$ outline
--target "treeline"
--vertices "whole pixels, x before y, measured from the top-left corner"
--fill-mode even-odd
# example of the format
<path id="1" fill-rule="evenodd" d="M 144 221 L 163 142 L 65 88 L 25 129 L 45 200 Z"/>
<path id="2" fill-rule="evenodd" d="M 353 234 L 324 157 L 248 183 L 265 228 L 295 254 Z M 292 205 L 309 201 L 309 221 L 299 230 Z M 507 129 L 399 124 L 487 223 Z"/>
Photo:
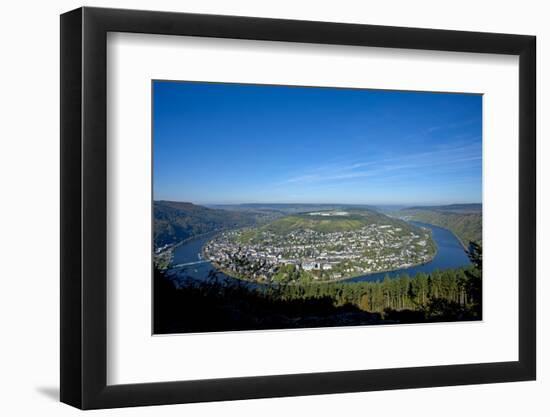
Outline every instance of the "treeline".
<path id="1" fill-rule="evenodd" d="M 175 285 L 159 271 L 155 271 L 154 308 L 155 333 L 196 332 L 261 329 L 320 327 L 377 324 L 410 323 L 449 321 L 480 320 L 482 309 L 482 251 L 479 245 L 472 243 L 469 255 L 472 262 L 471 267 L 456 270 L 438 271 L 413 277 L 404 275 L 397 278 L 387 278 L 380 282 L 336 283 L 283 285 L 264 285 L 231 280 L 218 279 L 215 272 L 205 283 L 192 280 Z"/>
<path id="2" fill-rule="evenodd" d="M 471 242 L 469 256 L 473 264 L 469 267 L 451 270 L 437 271 L 429 274 L 419 273 L 413 277 L 406 274 L 393 278 L 385 277 L 383 281 L 350 283 L 340 282 L 318 284 L 314 283 L 260 287 L 263 292 L 270 297 L 285 300 L 289 300 L 330 297 L 336 307 L 352 303 L 363 311 L 376 312 L 383 312 L 387 310 L 407 310 L 426 311 L 437 299 L 439 305 L 445 303 L 458 309 L 469 312 L 471 316 L 477 316 L 481 314 L 482 256 L 481 245 Z"/>
<path id="3" fill-rule="evenodd" d="M 383 313 L 388 310 L 403 311 L 401 310 L 426 311 L 432 306 L 434 300 L 438 300 L 439 305 L 445 304 L 471 317 L 477 316 L 478 305 L 481 300 L 481 276 L 475 267 L 455 270 L 437 271 L 430 274 L 420 273 L 413 277 L 404 274 L 395 278 L 386 277 L 383 281 L 373 282 L 310 284 L 273 286 L 262 289 L 268 297 L 284 300 L 316 299 L 328 297 L 332 299 L 335 306 L 342 306 L 348 304 L 352 304 L 364 311 Z"/>

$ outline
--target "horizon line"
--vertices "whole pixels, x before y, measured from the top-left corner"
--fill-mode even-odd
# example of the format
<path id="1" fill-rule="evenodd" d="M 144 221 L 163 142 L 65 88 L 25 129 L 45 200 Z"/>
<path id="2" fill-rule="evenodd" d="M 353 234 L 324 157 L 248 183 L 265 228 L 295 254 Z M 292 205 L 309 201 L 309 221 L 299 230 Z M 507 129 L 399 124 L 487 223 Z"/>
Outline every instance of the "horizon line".
<path id="1" fill-rule="evenodd" d="M 470 205 L 477 204 L 482 205 L 482 202 L 463 202 L 441 203 L 345 203 L 323 202 L 241 202 L 237 203 L 217 202 L 196 202 L 180 200 L 162 199 L 153 199 L 153 202 L 165 202 L 186 203 L 196 205 L 247 205 L 251 204 L 280 205 L 339 205 L 356 206 L 363 205 L 378 206 L 382 205 L 389 206 L 437 206 L 460 205 Z"/>

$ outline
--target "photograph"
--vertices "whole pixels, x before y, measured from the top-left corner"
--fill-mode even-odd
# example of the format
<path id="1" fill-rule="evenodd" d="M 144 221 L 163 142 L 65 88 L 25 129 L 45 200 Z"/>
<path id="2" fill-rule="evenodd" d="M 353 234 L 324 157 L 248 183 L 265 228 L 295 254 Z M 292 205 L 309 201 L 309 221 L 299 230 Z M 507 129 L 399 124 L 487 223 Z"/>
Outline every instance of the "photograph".
<path id="1" fill-rule="evenodd" d="M 153 334 L 164 334 L 463 321 L 482 320 L 482 94 L 473 94 L 154 80 L 152 84 L 153 196 Z"/>

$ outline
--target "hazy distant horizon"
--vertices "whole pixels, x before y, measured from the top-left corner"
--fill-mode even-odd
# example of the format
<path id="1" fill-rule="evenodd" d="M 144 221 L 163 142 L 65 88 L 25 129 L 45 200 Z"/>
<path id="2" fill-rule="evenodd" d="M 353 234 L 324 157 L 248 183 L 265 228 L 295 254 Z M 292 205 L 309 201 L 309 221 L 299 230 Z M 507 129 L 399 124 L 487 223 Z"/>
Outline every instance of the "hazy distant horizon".
<path id="1" fill-rule="evenodd" d="M 208 206 L 225 205 L 330 205 L 353 206 L 394 206 L 399 207 L 422 206 L 436 206 L 459 205 L 482 205 L 482 202 L 457 202 L 435 203 L 427 203 L 429 204 L 421 203 L 360 203 L 338 202 L 291 202 L 287 201 L 279 202 L 259 201 L 241 202 L 200 202 L 185 200 L 154 199 L 155 202 L 165 201 L 183 203 L 190 203 L 196 205 Z"/>
<path id="2" fill-rule="evenodd" d="M 254 204 L 294 204 L 415 205 L 481 204 L 472 202 L 482 201 L 482 95 L 328 88 L 271 86 L 215 83 L 153 81 L 153 191 L 155 200 L 186 201 L 203 205 Z"/>

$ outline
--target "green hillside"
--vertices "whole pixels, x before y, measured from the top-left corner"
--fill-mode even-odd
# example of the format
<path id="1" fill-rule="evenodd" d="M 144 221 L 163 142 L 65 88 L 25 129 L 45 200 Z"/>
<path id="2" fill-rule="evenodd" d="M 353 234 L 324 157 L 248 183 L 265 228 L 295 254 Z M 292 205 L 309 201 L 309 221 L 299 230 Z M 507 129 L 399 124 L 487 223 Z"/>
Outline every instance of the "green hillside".
<path id="1" fill-rule="evenodd" d="M 261 227 L 244 232 L 240 237 L 241 241 L 244 243 L 256 240 L 263 232 L 271 232 L 280 236 L 284 236 L 297 231 L 309 230 L 319 233 L 328 233 L 353 231 L 372 224 L 381 225 L 391 225 L 400 228 L 403 233 L 407 233 L 416 228 L 399 219 L 389 217 L 380 213 L 366 209 L 352 209 L 343 211 L 326 211 L 317 213 L 307 213 L 295 214 L 283 217 Z M 328 213 L 347 213 L 344 215 L 328 215 Z"/>
<path id="2" fill-rule="evenodd" d="M 364 219 L 347 216 L 342 218 L 300 215 L 293 215 L 277 220 L 264 228 L 278 234 L 287 234 L 292 231 L 309 229 L 318 232 L 325 233 L 354 230 L 359 228 L 368 222 L 364 221 Z"/>
<path id="3" fill-rule="evenodd" d="M 468 246 L 470 241 L 477 242 L 482 242 L 482 216 L 481 205 L 456 205 L 452 206 L 420 207 L 414 207 L 401 210 L 397 213 L 399 217 L 431 224 L 451 230 L 460 239 L 464 246 Z"/>
<path id="4" fill-rule="evenodd" d="M 261 220 L 260 215 L 243 212 L 237 212 L 228 210 L 212 209 L 190 203 L 183 202 L 161 201 L 154 201 L 154 240 L 155 248 L 161 247 L 167 244 L 172 244 L 191 237 L 223 229 L 250 226 L 257 224 Z"/>

